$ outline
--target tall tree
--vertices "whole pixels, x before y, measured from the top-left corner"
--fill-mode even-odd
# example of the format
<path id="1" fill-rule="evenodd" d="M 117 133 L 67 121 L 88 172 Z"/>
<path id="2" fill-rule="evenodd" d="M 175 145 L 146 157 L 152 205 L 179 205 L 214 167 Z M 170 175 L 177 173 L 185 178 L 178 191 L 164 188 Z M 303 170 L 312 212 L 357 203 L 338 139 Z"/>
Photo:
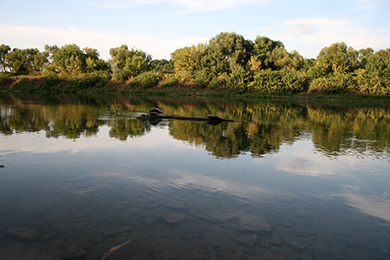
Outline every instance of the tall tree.
<path id="1" fill-rule="evenodd" d="M 367 63 L 365 65 L 365 69 L 370 73 L 376 75 L 380 77 L 385 77 L 389 79 L 390 79 L 390 50 L 389 48 L 387 49 L 382 49 L 376 52 L 367 59 Z"/>
<path id="2" fill-rule="evenodd" d="M 141 50 L 133 48 L 129 50 L 127 45 L 124 44 L 119 47 L 111 48 L 110 51 L 111 58 L 109 61 L 113 71 L 113 78 L 119 81 L 125 81 L 131 76 L 136 76 L 143 72 L 147 71 L 151 69 L 152 56 Z"/>
<path id="3" fill-rule="evenodd" d="M 33 71 L 42 71 L 44 65 L 47 61 L 45 54 L 39 52 L 39 50 L 35 48 L 21 49 L 15 48 L 4 56 L 7 62 L 14 72 L 21 73 L 29 73 Z"/>
<path id="4" fill-rule="evenodd" d="M 6 71 L 6 69 L 8 66 L 7 62 L 6 61 L 6 54 L 11 50 L 10 46 L 3 44 L 1 44 L 0 47 L 0 69 L 3 69 L 1 70 Z"/>
<path id="5" fill-rule="evenodd" d="M 297 70 L 304 64 L 303 57 L 296 51 L 291 52 L 293 53 L 288 53 L 284 47 L 285 46 L 279 46 L 275 48 L 274 48 L 271 53 L 267 54 L 270 56 L 266 59 L 268 62 L 268 66 L 274 69 L 279 70 L 277 69 L 287 68 Z"/>
<path id="6" fill-rule="evenodd" d="M 230 33 L 226 32 L 225 33 L 221 33 L 216 36 L 209 41 L 208 54 L 212 71 L 216 74 L 226 73 L 230 73 L 240 67 L 245 67 L 248 62 L 252 56 L 253 50 L 253 44 L 251 41 L 244 39 L 244 37 L 233 32 Z"/>
<path id="7" fill-rule="evenodd" d="M 278 56 L 277 52 L 281 53 L 284 49 L 284 44 L 280 41 L 276 41 L 264 36 L 257 36 L 254 43 L 254 49 L 253 54 L 256 60 L 257 61 L 261 63 L 262 70 L 263 69 L 271 68 L 274 69 L 275 64 L 275 59 L 271 58 L 272 53 L 275 49 L 279 48 L 278 49 L 274 54 L 274 56 Z M 284 53 L 283 56 L 287 56 Z"/>
<path id="8" fill-rule="evenodd" d="M 52 63 L 54 56 L 54 55 L 60 48 L 56 45 L 51 46 L 47 44 L 44 47 L 46 54 L 47 52 L 47 57 L 50 63 L 51 61 Z"/>
<path id="9" fill-rule="evenodd" d="M 83 52 L 78 45 L 74 44 L 67 44 L 56 50 L 53 56 L 53 65 L 55 66 L 56 70 L 62 73 L 67 74 L 78 74 L 82 73 L 83 65 L 85 66 L 86 58 Z"/>
<path id="10" fill-rule="evenodd" d="M 322 49 L 317 57 L 317 61 L 322 65 L 327 68 L 328 72 L 350 72 L 354 71 L 357 67 L 358 63 L 358 58 L 359 54 L 356 50 L 351 47 L 348 47 L 346 43 L 342 42 L 340 43 L 334 43 L 330 46 Z"/>
<path id="11" fill-rule="evenodd" d="M 206 66 L 206 61 L 205 61 L 208 45 L 200 43 L 199 44 L 190 46 L 191 47 L 186 47 L 175 50 L 175 52 L 171 53 L 171 60 L 173 64 L 176 71 L 185 71 L 194 72 L 201 69 Z"/>
<path id="12" fill-rule="evenodd" d="M 156 71 L 172 71 L 173 69 L 173 65 L 171 60 L 169 61 L 165 59 L 161 59 L 161 60 L 156 59 L 151 61 L 151 68 Z"/>
<path id="13" fill-rule="evenodd" d="M 96 70 L 107 70 L 108 66 L 105 62 L 99 59 L 99 54 L 97 50 L 89 47 L 86 47 L 82 49 L 76 44 L 70 44 L 62 46 L 60 49 L 56 45 L 52 46 L 45 45 L 46 51 L 52 54 L 53 60 L 51 71 L 52 70 L 59 72 L 67 74 L 72 74 L 74 75 L 82 73 L 88 73 L 92 72 Z"/>

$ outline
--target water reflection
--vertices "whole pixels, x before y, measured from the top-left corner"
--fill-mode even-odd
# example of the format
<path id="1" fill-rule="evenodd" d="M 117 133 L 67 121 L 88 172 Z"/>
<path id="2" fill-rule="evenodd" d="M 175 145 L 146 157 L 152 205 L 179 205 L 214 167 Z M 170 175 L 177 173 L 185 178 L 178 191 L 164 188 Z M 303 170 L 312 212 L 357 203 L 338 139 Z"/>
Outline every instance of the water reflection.
<path id="1" fill-rule="evenodd" d="M 0 101 L 1 112 L 0 163 L 6 167 L 0 169 L 0 246 L 3 259 L 100 259 L 108 249 L 128 241 L 133 240 L 106 259 L 381 259 L 390 258 L 390 197 L 388 189 L 390 185 L 389 164 L 389 110 L 376 108 L 349 108 L 345 109 L 284 102 L 238 102 L 222 100 L 133 97 L 45 96 L 2 95 Z M 152 107 L 160 107 L 165 114 L 192 117 L 202 117 L 212 114 L 237 121 L 213 126 L 198 122 L 164 120 L 156 125 L 135 119 L 140 114 Z M 114 105 L 122 111 L 122 115 L 111 115 L 106 112 Z"/>
<path id="2" fill-rule="evenodd" d="M 215 126 L 211 126 L 201 122 L 196 123 L 185 121 L 162 121 L 157 126 L 168 125 L 171 136 L 176 139 L 185 141 L 197 147 L 201 147 L 211 152 L 214 156 L 222 158 L 231 158 L 236 157 L 240 154 L 249 153 L 254 157 L 260 157 L 268 153 L 277 152 L 281 145 L 285 143 L 292 143 L 310 134 L 316 150 L 330 157 L 335 157 L 346 154 L 353 154 L 357 156 L 387 156 L 390 142 L 390 110 L 381 108 L 351 108 L 340 111 L 329 108 L 287 103 L 263 102 L 259 103 L 251 102 L 242 103 L 210 100 L 182 100 L 167 98 L 163 99 L 139 97 L 122 98 L 90 99 L 83 103 L 78 99 L 64 98 L 48 104 L 38 96 L 33 99 L 21 99 L 13 95 L 2 95 L 0 116 L 1 124 L 0 132 L 5 135 L 9 135 L 20 132 L 34 132 L 45 131 L 47 137 L 54 137 L 65 136 L 66 138 L 77 139 L 81 136 L 92 136 L 97 134 L 100 127 L 107 124 L 110 128 L 109 136 L 124 141 L 130 138 L 140 137 L 150 132 L 152 126 L 149 121 L 134 120 L 136 116 L 154 106 L 158 106 L 168 115 L 175 115 L 189 117 L 204 117 L 209 114 L 213 114 L 229 119 L 235 119 L 236 123 L 225 123 Z M 116 107 L 124 113 L 120 116 L 107 116 L 107 112 L 114 103 Z"/>

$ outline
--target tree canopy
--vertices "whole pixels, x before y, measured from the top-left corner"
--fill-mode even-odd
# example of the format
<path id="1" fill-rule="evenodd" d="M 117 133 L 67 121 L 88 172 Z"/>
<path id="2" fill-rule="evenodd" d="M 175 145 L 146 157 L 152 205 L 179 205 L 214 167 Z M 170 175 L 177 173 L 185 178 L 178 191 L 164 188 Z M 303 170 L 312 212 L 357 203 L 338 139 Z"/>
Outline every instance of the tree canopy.
<path id="1" fill-rule="evenodd" d="M 109 60 L 111 67 L 113 71 L 113 78 L 119 81 L 125 81 L 131 76 L 136 76 L 143 72 L 145 72 L 151 69 L 152 56 L 141 50 L 133 48 L 129 50 L 127 45 L 124 44 L 119 47 L 111 48 L 110 51 L 111 59 Z"/>
<path id="2" fill-rule="evenodd" d="M 10 46 L 3 44 L 1 44 L 0 47 L 0 69 L 4 71 L 6 71 L 7 67 L 9 66 L 6 60 L 6 56 L 9 51 L 11 50 Z"/>
<path id="3" fill-rule="evenodd" d="M 150 54 L 133 46 L 130 50 L 127 44 L 111 48 L 109 52 L 111 57 L 108 61 L 100 59 L 99 53 L 96 49 L 89 47 L 81 48 L 75 44 L 68 44 L 61 47 L 45 45 L 45 50 L 41 52 L 35 48 L 21 49 L 15 48 L 11 50 L 10 46 L 4 44 L 0 45 L 0 67 L 2 71 L 7 71 L 18 74 L 30 74 L 49 73 L 57 75 L 82 77 L 92 74 L 100 78 L 104 78 L 104 82 L 111 80 L 123 83 L 130 79 L 130 86 L 139 86 L 143 84 L 148 88 L 156 84 L 163 86 L 169 86 L 179 83 L 210 89 L 225 88 L 237 89 L 242 92 L 291 93 L 303 92 L 344 93 L 350 93 L 390 95 L 390 48 L 375 51 L 370 47 L 357 50 L 343 42 L 337 42 L 321 49 L 316 59 L 305 59 L 296 50 L 288 51 L 281 41 L 271 39 L 265 36 L 257 36 L 253 42 L 234 32 L 221 32 L 207 42 L 195 44 L 177 49 L 171 53 L 170 60 L 154 60 Z"/>

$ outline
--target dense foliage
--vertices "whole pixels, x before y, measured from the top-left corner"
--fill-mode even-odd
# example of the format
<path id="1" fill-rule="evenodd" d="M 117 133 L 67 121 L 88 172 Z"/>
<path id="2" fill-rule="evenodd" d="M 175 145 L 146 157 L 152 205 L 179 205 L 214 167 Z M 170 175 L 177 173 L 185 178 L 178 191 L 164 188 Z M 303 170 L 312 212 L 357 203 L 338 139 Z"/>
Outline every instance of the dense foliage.
<path id="1" fill-rule="evenodd" d="M 62 90 L 77 90 L 86 91 L 109 86 L 116 83 L 126 84 L 131 89 L 137 88 L 142 90 L 157 86 L 163 88 L 180 84 L 185 86 L 209 89 L 227 89 L 238 90 L 242 93 L 252 93 L 257 92 L 286 94 L 303 93 L 345 94 L 390 95 L 390 48 L 375 51 L 369 47 L 358 51 L 343 42 L 335 43 L 322 49 L 316 59 L 306 59 L 296 51 L 288 52 L 282 42 L 259 36 L 253 41 L 233 32 L 225 32 L 217 35 L 207 42 L 177 49 L 171 54 L 171 60 L 153 60 L 151 55 L 141 50 L 124 45 L 110 49 L 111 60 L 107 61 L 100 59 L 98 51 L 89 47 L 82 49 L 74 43 L 60 47 L 45 45 L 45 51 L 41 52 L 37 49 L 12 49 L 4 44 L 0 45 L 0 68 L 3 72 L 0 81 L 0 85 L 4 85 L 4 77 L 11 75 L 42 75 L 46 77 L 58 76 L 60 80 L 57 85 L 39 89 Z M 64 79 L 68 84 L 61 83 Z"/>

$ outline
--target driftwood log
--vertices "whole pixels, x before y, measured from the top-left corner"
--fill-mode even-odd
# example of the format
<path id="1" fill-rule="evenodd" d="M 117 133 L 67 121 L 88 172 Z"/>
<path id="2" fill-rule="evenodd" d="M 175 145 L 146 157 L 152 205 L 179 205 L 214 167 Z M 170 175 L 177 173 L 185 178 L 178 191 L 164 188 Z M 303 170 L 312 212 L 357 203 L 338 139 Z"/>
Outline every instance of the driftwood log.
<path id="1" fill-rule="evenodd" d="M 189 117 L 175 116 L 163 115 L 161 110 L 158 109 L 159 111 L 157 112 L 157 108 L 153 108 L 149 110 L 149 114 L 143 114 L 137 117 L 137 119 L 145 121 L 147 120 L 158 123 L 159 122 L 163 119 L 177 120 L 190 121 L 204 121 L 211 125 L 216 125 L 220 124 L 224 122 L 234 122 L 234 120 L 228 120 L 218 116 L 214 115 L 208 115 L 207 118 Z"/>

